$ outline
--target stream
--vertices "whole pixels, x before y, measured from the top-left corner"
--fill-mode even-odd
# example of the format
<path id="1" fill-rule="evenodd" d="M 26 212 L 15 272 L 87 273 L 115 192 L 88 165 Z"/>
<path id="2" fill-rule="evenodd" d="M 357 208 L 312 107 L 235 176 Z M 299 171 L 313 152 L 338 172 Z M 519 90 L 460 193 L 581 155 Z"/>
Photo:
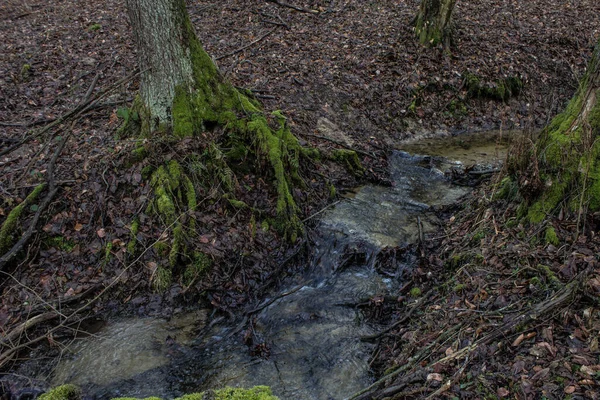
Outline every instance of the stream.
<path id="1" fill-rule="evenodd" d="M 177 316 L 168 321 L 160 319 L 123 319 L 110 321 L 96 334 L 73 343 L 65 353 L 51 376 L 39 376 L 52 384 L 75 383 L 94 398 L 159 396 L 166 399 L 211 388 L 268 385 L 280 399 L 344 399 L 373 382 L 369 362 L 374 346 L 359 340 L 361 336 L 372 334 L 383 328 L 369 324 L 356 305 L 379 295 L 394 295 L 402 285 L 402 275 L 413 267 L 416 257 L 411 251 L 401 252 L 392 269 L 381 275 L 376 270 L 377 255 L 385 248 L 407 248 L 422 236 L 437 231 L 441 225 L 435 211 L 440 207 L 456 203 L 469 192 L 469 188 L 452 185 L 442 171 L 465 164 L 488 164 L 500 158 L 505 149 L 493 140 L 481 140 L 479 135 L 472 145 L 465 145 L 464 138 L 458 144 L 453 138 L 432 140 L 427 146 L 422 142 L 406 145 L 406 151 L 395 151 L 389 160 L 392 188 L 369 185 L 358 188 L 322 214 L 318 227 L 310 265 L 289 279 L 255 316 L 252 337 L 264 338 L 265 347 L 243 344 L 244 330 L 236 329 L 239 323 L 209 326 L 208 310 Z M 349 260 L 348 253 L 361 255 Z M 249 349 L 258 349 L 253 355 Z"/>

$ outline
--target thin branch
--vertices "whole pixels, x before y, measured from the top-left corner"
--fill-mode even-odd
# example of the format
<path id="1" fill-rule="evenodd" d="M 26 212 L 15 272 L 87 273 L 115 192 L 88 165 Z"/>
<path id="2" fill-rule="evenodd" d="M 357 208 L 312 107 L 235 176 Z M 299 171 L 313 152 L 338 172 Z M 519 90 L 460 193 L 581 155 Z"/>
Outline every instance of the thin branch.
<path id="1" fill-rule="evenodd" d="M 363 155 L 373 159 L 377 159 L 378 158 L 374 155 L 368 152 L 359 149 L 353 148 L 354 147 L 348 145 L 341 141 L 324 136 L 316 135 L 312 134 L 300 133 L 304 136 L 312 137 L 332 142 L 347 149 Z"/>
<path id="2" fill-rule="evenodd" d="M 267 0 L 265 1 L 270 2 L 278 5 L 284 7 L 290 8 L 295 10 L 301 12 L 307 13 L 312 15 L 319 14 L 319 11 L 310 9 L 304 7 L 298 6 L 280 1 L 278 0 Z"/>
<path id="3" fill-rule="evenodd" d="M 274 32 L 277 28 L 271 30 L 262 36 L 248 44 L 238 49 L 224 55 L 217 57 L 216 60 L 218 61 L 225 58 L 232 56 L 241 52 L 263 40 Z"/>

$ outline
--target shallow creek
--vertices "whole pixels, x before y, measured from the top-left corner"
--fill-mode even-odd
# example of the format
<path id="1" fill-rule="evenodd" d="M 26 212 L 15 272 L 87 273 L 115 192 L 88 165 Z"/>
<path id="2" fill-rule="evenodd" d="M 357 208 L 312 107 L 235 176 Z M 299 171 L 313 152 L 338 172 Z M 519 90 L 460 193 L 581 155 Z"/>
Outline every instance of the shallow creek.
<path id="1" fill-rule="evenodd" d="M 469 190 L 449 184 L 442 171 L 461 162 L 442 158 L 443 150 L 452 150 L 453 139 L 437 140 L 430 145 L 436 157 L 413 155 L 400 151 L 393 152 L 390 162 L 393 187 L 363 186 L 322 214 L 311 264 L 272 296 L 278 299 L 255 315 L 254 336 L 263 337 L 271 352 L 268 357 L 253 357 L 242 340 L 243 332 L 235 329 L 238 323 L 208 327 L 206 310 L 175 317 L 169 321 L 157 319 L 132 319 L 109 321 L 101 331 L 91 337 L 74 343 L 55 369 L 52 385 L 69 382 L 81 385 L 88 393 L 99 398 L 123 396 L 172 398 L 187 393 L 225 386 L 247 387 L 261 384 L 271 386 L 275 395 L 283 399 L 343 399 L 370 384 L 369 359 L 374 347 L 359 340 L 361 336 L 374 333 L 377 329 L 369 325 L 355 305 L 377 295 L 393 294 L 401 285 L 402 270 L 411 268 L 414 257 L 406 255 L 397 264 L 397 269 L 383 276 L 376 272 L 373 264 L 380 249 L 409 245 L 417 241 L 420 236 L 436 230 L 440 223 L 434 211 L 437 207 L 458 202 Z M 459 159 L 461 150 L 465 155 L 464 163 L 491 162 L 503 149 L 489 140 L 466 149 L 462 138 L 457 151 L 449 151 L 454 160 Z M 359 262 L 346 263 L 345 255 L 355 250 L 363 255 Z M 408 145 L 407 150 L 423 154 L 428 148 Z M 204 335 L 198 335 L 204 326 Z"/>

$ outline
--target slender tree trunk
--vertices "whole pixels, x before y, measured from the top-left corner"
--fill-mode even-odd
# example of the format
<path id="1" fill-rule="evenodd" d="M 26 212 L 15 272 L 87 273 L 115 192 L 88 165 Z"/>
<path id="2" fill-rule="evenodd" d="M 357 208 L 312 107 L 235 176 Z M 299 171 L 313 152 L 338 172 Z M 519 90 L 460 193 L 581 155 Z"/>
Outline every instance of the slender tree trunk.
<path id="1" fill-rule="evenodd" d="M 529 157 L 529 163 L 516 169 L 528 170 L 520 179 L 520 189 L 528 206 L 524 209 L 530 222 L 540 222 L 559 210 L 572 211 L 582 214 L 586 212 L 595 212 L 600 210 L 600 101 L 600 41 L 599 41 L 584 77 L 577 92 L 570 102 L 565 111 L 558 115 L 542 133 L 537 145 Z"/>
<path id="2" fill-rule="evenodd" d="M 426 46 L 436 45 L 442 42 L 447 48 L 450 43 L 452 23 L 452 13 L 457 0 L 422 0 L 418 14 L 415 20 L 415 30 L 420 42 Z"/>

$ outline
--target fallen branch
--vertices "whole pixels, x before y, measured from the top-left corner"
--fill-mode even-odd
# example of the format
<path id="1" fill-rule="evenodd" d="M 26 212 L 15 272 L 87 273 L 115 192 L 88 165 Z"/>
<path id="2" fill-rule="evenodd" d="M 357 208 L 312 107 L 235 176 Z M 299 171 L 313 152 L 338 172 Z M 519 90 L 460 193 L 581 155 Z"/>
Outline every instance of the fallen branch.
<path id="1" fill-rule="evenodd" d="M 377 159 L 378 158 L 374 155 L 368 152 L 359 149 L 353 148 L 354 147 L 348 145 L 343 142 L 327 137 L 318 135 L 302 133 L 303 136 L 313 137 L 316 138 L 332 142 L 347 149 L 371 158 L 373 159 Z"/>
<path id="2" fill-rule="evenodd" d="M 310 9 L 303 7 L 294 5 L 277 0 L 267 0 L 265 1 L 270 2 L 278 5 L 284 7 L 290 8 L 300 12 L 302 12 L 314 15 L 319 13 L 319 11 Z"/>
<path id="3" fill-rule="evenodd" d="M 6 334 L 2 339 L 1 343 L 3 346 L 12 345 L 12 342 L 19 337 L 28 330 L 41 323 L 46 322 L 59 317 L 58 313 L 51 311 L 33 317 L 27 320 L 16 327 Z"/>
<path id="4" fill-rule="evenodd" d="M 220 56 L 216 58 L 217 61 L 234 55 L 239 53 L 253 46 L 263 40 L 270 35 L 277 29 L 275 28 L 265 34 L 247 45 L 240 48 L 224 55 Z"/>

